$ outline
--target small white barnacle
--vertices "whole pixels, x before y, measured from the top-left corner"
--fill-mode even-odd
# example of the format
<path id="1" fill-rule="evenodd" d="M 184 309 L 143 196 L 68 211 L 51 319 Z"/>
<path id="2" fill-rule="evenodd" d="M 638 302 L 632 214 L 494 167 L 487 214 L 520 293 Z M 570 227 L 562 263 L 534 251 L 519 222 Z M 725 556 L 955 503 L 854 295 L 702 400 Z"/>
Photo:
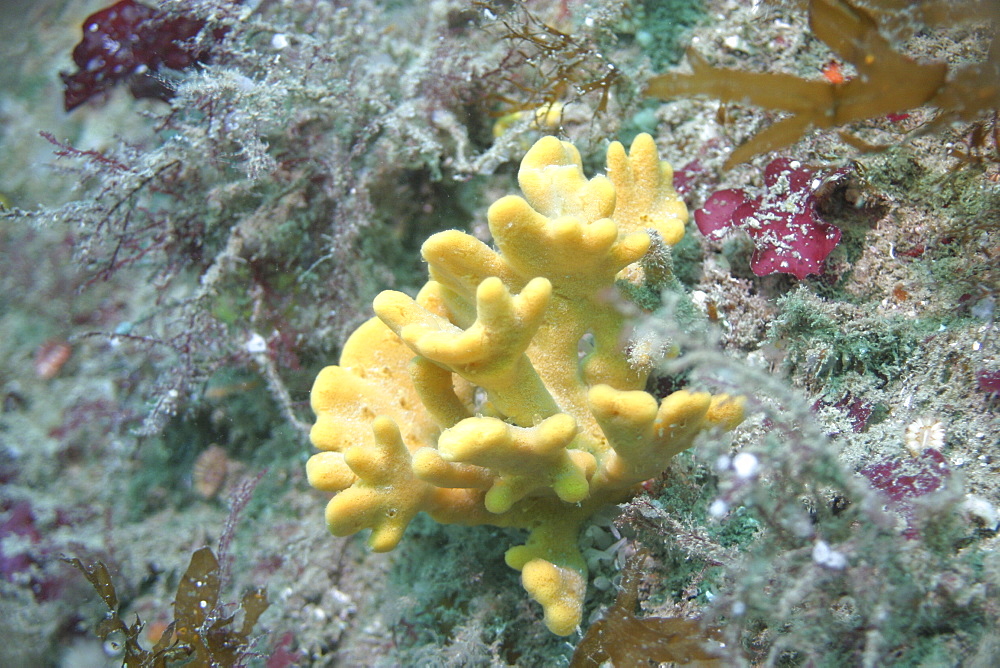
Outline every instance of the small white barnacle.
<path id="1" fill-rule="evenodd" d="M 943 446 L 945 437 L 945 429 L 941 421 L 931 417 L 920 417 L 908 426 L 905 433 L 905 440 L 907 449 L 913 456 L 918 457 L 928 448 L 939 449 Z"/>

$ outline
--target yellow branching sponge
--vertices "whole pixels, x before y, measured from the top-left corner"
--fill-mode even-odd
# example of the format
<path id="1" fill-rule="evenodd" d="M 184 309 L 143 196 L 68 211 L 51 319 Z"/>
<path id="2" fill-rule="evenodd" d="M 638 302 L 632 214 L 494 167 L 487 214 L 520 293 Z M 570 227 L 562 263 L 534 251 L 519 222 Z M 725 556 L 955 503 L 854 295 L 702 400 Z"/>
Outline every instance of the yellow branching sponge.
<path id="1" fill-rule="evenodd" d="M 400 292 L 384 291 L 374 301 L 375 316 L 356 330 L 344 346 L 339 366 L 326 367 L 315 380 L 310 402 L 318 417 L 310 438 L 319 450 L 306 465 L 311 486 L 334 494 L 325 511 L 329 530 L 340 537 L 370 528 L 369 545 L 378 552 L 394 549 L 411 519 L 421 510 L 443 523 L 495 525 L 528 529 L 527 542 L 506 551 L 507 564 L 521 571 L 523 587 L 544 609 L 545 623 L 554 634 L 569 635 L 581 621 L 588 571 L 576 541 L 581 524 L 602 506 L 627 500 L 638 484 L 662 472 L 673 455 L 689 447 L 699 431 L 715 426 L 730 430 L 743 418 L 741 400 L 679 390 L 659 402 L 644 390 L 648 371 L 631 367 L 623 350 L 625 318 L 609 297 L 617 278 L 639 275 L 625 269 L 641 259 L 651 244 L 650 229 L 670 245 L 682 238 L 687 212 L 672 187 L 672 169 L 659 159 L 651 136 L 639 135 L 627 155 L 619 142 L 609 145 L 606 176 L 585 179 L 578 150 L 554 137 L 539 139 L 522 160 L 518 178 L 524 197 L 506 196 L 489 207 L 488 220 L 497 250 L 460 231 L 444 231 L 429 238 L 421 248 L 431 276 L 415 300 Z"/>

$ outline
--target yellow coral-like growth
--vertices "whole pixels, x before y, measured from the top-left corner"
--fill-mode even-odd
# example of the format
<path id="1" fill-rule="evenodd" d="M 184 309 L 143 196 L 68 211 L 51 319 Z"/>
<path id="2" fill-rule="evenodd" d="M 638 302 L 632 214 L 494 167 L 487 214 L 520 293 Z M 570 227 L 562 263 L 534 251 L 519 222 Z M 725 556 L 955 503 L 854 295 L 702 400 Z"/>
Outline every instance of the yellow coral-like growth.
<path id="1" fill-rule="evenodd" d="M 460 231 L 445 231 L 429 238 L 421 251 L 430 268 L 430 279 L 414 300 L 400 292 L 384 291 L 374 302 L 375 317 L 356 330 L 345 344 L 339 365 L 322 370 L 311 392 L 317 419 L 310 438 L 320 451 L 308 461 L 308 479 L 315 488 L 334 493 L 325 513 L 330 532 L 340 536 L 371 529 L 370 546 L 379 552 L 394 548 L 414 514 L 424 511 L 440 522 L 520 527 L 530 531 L 526 543 L 507 550 L 506 563 L 522 572 L 522 585 L 543 608 L 549 630 L 569 635 L 581 621 L 588 569 L 576 543 L 580 525 L 600 507 L 629 498 L 637 484 L 662 472 L 673 455 L 689 447 L 699 432 L 710 427 L 733 428 L 742 418 L 741 400 L 679 390 L 659 402 L 644 390 L 648 371 L 631 367 L 623 350 L 624 315 L 607 297 L 617 278 L 637 276 L 626 268 L 640 260 L 650 246 L 650 229 L 671 245 L 681 239 L 688 213 L 671 186 L 672 170 L 658 158 L 652 137 L 640 134 L 628 153 L 616 142 L 607 149 L 607 176 L 585 178 L 578 150 L 554 137 L 541 138 L 523 159 L 518 179 L 525 197 L 502 197 L 489 209 L 488 219 L 497 250 Z M 581 358 L 581 340 L 590 335 L 590 351 Z"/>

